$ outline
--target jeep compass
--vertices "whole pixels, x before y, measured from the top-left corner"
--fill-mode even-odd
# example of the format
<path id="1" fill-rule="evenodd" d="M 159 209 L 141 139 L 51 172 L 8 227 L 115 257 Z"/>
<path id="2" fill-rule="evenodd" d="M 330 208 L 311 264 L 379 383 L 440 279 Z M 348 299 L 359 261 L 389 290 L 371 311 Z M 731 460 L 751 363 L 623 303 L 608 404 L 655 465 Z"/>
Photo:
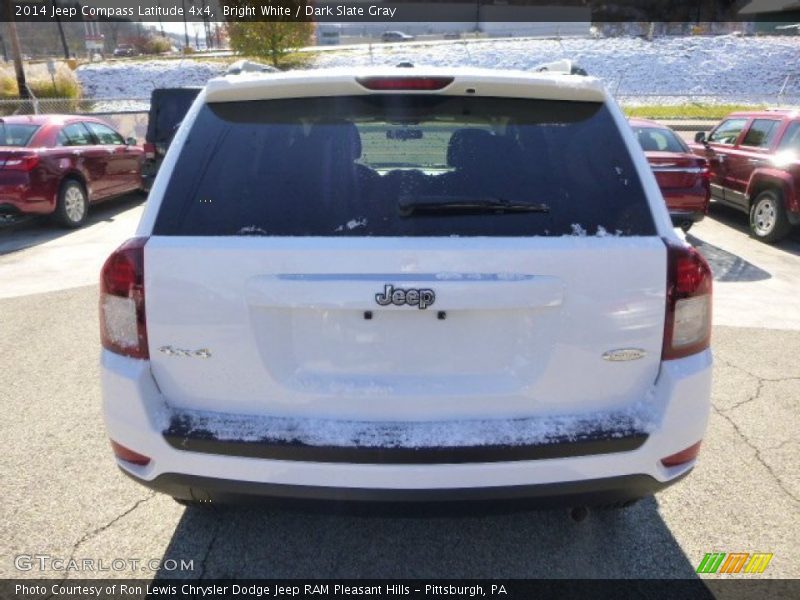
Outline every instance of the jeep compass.
<path id="1" fill-rule="evenodd" d="M 676 234 L 649 164 L 622 113 L 595 78 L 567 73 L 388 67 L 229 76 L 211 80 L 192 105 L 169 148 L 135 235 L 108 258 L 101 275 L 102 386 L 106 426 L 119 467 L 135 481 L 185 502 L 228 502 L 260 497 L 379 502 L 497 501 L 507 499 L 574 506 L 629 503 L 678 481 L 693 468 L 708 417 L 711 379 L 711 274 L 705 260 Z"/>

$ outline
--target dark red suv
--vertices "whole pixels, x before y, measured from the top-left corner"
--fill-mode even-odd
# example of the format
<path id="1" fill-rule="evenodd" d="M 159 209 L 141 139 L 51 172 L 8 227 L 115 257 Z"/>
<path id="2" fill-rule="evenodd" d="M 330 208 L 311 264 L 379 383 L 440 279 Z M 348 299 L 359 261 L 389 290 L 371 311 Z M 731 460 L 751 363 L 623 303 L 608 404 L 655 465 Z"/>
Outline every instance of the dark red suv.
<path id="1" fill-rule="evenodd" d="M 785 237 L 794 225 L 800 224 L 800 110 L 773 110 L 731 113 L 707 135 L 700 131 L 691 146 L 694 153 L 708 159 L 711 172 L 711 198 L 749 214 L 751 232 L 754 237 L 768 243 L 773 243 Z"/>
<path id="2" fill-rule="evenodd" d="M 88 214 L 89 204 L 141 189 L 143 152 L 134 139 L 125 140 L 119 133 L 101 120 L 85 116 L 37 115 L 0 118 L 0 223 L 12 222 L 25 214 L 52 214 L 62 226 L 73 228 L 83 224 Z"/>

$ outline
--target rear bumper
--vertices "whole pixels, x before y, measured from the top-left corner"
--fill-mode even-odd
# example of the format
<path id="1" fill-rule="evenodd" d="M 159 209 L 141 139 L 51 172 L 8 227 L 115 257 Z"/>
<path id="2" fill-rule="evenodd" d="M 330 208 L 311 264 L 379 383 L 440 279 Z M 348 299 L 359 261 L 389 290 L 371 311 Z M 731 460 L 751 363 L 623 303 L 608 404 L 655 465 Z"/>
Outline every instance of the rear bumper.
<path id="1" fill-rule="evenodd" d="M 705 218 L 706 214 L 704 211 L 694 211 L 674 210 L 670 210 L 669 213 L 674 222 L 677 220 L 694 223 L 701 221 Z"/>
<path id="2" fill-rule="evenodd" d="M 247 438 L 232 439 L 214 432 L 214 420 L 207 417 L 193 418 L 191 413 L 183 411 L 175 413 L 163 435 L 169 445 L 179 451 L 225 456 L 301 462 L 380 465 L 452 465 L 478 463 L 496 463 L 578 457 L 627 452 L 640 448 L 648 439 L 648 433 L 631 422 L 620 422 L 612 427 L 600 427 L 596 425 L 567 434 L 547 436 L 547 439 L 517 443 L 485 439 L 481 445 L 430 446 L 402 445 L 393 443 L 390 432 L 379 433 L 367 423 L 359 424 L 360 432 L 345 436 L 351 439 L 362 437 L 388 437 L 386 445 L 378 446 L 363 440 L 359 445 L 308 444 L 295 439 L 274 436 L 281 428 L 279 419 L 222 417 L 228 426 L 251 432 Z M 439 435 L 445 439 L 451 439 L 456 435 L 466 435 L 468 425 L 439 423 Z M 517 419 L 506 422 L 511 426 L 544 426 L 548 421 L 543 417 L 538 419 Z M 402 430 L 410 433 L 417 429 L 415 424 L 402 424 Z M 267 434 L 262 437 L 251 434 L 254 426 Z M 480 437 L 472 427 L 472 439 Z"/>
<path id="3" fill-rule="evenodd" d="M 0 214 L 18 215 L 29 214 L 47 214 L 53 211 L 55 206 L 54 197 L 47 192 L 41 192 L 22 182 L 18 184 L 5 183 L 7 184 L 0 184 Z"/>
<path id="4" fill-rule="evenodd" d="M 411 504 L 445 504 L 449 510 L 454 505 L 478 506 L 490 503 L 494 508 L 500 503 L 510 508 L 519 507 L 591 506 L 622 503 L 652 495 L 688 475 L 689 470 L 669 482 L 660 482 L 648 475 L 631 475 L 581 481 L 526 485 L 455 488 L 403 489 L 386 489 L 291 485 L 223 479 L 172 473 L 165 473 L 150 481 L 140 479 L 123 469 L 124 473 L 139 483 L 151 489 L 184 500 L 224 504 L 248 504 L 265 502 L 297 506 L 298 501 L 309 504 L 344 502 L 379 506 Z"/>
<path id="5" fill-rule="evenodd" d="M 635 431 L 628 435 L 611 434 L 604 439 L 573 439 L 543 447 L 488 448 L 493 457 L 480 456 L 488 447 L 467 447 L 456 458 L 432 451 L 423 461 L 415 448 L 404 448 L 398 453 L 360 453 L 359 448 L 335 449 L 332 458 L 324 455 L 326 449 L 312 449 L 286 444 L 282 447 L 257 441 L 215 439 L 207 433 L 170 430 L 174 415 L 151 375 L 149 362 L 125 358 L 103 350 L 101 371 L 105 422 L 110 439 L 152 460 L 144 467 L 118 460 L 121 469 L 143 485 L 184 499 L 207 498 L 219 501 L 265 496 L 278 497 L 363 500 L 372 498 L 404 501 L 448 499 L 494 500 L 509 497 L 535 499 L 537 504 L 577 502 L 588 504 L 619 502 L 655 492 L 683 477 L 694 465 L 694 461 L 665 468 L 660 460 L 691 446 L 704 437 L 710 404 L 711 351 L 663 363 L 657 380 L 644 402 L 652 408 L 654 418 L 645 435 Z"/>

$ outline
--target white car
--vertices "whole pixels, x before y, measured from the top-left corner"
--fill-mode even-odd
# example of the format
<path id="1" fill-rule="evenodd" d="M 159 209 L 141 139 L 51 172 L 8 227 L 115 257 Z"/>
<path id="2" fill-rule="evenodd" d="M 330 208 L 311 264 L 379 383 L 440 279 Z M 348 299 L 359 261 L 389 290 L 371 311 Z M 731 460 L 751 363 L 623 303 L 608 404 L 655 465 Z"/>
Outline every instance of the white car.
<path id="1" fill-rule="evenodd" d="M 497 501 L 510 498 L 532 504 L 623 505 L 673 484 L 693 469 L 709 412 L 711 377 L 711 273 L 703 258 L 676 235 L 650 167 L 620 110 L 595 78 L 561 73 L 389 67 L 371 69 L 242 74 L 209 81 L 182 122 L 159 172 L 136 234 L 108 258 L 101 275 L 102 385 L 106 425 L 120 469 L 140 483 L 184 502 L 225 502 L 261 497 L 378 501 Z"/>

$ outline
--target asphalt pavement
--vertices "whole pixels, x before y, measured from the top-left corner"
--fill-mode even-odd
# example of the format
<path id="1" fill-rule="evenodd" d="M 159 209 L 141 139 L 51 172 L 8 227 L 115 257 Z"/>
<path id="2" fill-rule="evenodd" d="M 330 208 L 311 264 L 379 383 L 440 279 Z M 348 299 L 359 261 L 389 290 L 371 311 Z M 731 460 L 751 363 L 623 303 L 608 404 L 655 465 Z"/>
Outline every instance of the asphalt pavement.
<path id="1" fill-rule="evenodd" d="M 91 227 L 69 234 L 37 223 L 0 233 L 0 405 L 4 415 L 0 427 L 4 501 L 0 507 L 0 577 L 398 577 L 567 577 L 690 578 L 706 552 L 769 552 L 775 555 L 762 577 L 800 577 L 800 471 L 796 467 L 800 380 L 800 244 L 795 237 L 773 248 L 747 238 L 744 217 L 718 207 L 689 237 L 711 260 L 716 274 L 713 410 L 697 468 L 686 480 L 624 511 L 593 511 L 584 522 L 573 522 L 565 510 L 424 518 L 313 513 L 272 508 L 187 509 L 130 481 L 115 467 L 103 428 L 98 377 L 97 271 L 107 253 L 133 232 L 141 201 L 134 199 L 95 210 Z M 44 571 L 25 557 L 34 555 L 95 561 L 109 568 L 112 559 L 160 560 L 165 568 L 155 573 L 142 563 L 117 571 Z M 188 560 L 186 570 L 167 570 Z"/>

